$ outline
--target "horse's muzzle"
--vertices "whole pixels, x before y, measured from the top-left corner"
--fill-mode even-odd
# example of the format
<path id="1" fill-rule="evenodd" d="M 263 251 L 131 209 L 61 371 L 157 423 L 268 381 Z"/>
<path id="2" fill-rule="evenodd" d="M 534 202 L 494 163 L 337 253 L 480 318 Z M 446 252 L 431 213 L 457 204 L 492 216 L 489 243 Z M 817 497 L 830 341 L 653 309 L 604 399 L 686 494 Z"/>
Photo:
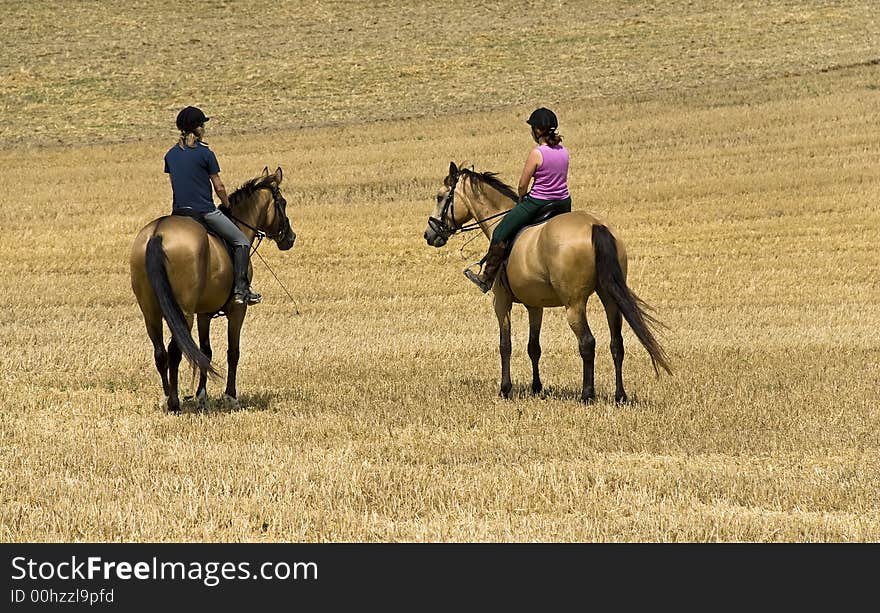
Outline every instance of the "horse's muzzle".
<path id="1" fill-rule="evenodd" d="M 424 233 L 424 237 L 427 243 L 432 246 L 438 248 L 444 246 L 447 242 L 448 238 L 436 232 L 429 226 Z"/>
<path id="2" fill-rule="evenodd" d="M 284 251 L 291 249 L 294 244 L 296 237 L 295 232 L 291 229 L 289 229 L 285 236 L 281 240 L 277 241 L 278 249 Z"/>

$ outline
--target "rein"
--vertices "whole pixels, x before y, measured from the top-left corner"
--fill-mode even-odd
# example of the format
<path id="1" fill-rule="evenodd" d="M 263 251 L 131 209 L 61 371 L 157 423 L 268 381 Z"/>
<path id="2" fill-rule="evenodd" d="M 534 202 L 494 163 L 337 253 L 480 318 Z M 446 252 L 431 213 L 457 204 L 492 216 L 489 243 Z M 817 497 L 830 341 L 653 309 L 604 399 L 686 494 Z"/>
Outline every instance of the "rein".
<path id="1" fill-rule="evenodd" d="M 285 292 L 290 299 L 294 306 L 295 314 L 300 315 L 298 304 L 295 299 L 287 289 L 275 273 L 268 264 L 268 263 L 254 248 L 253 254 L 257 255 L 275 279 Z"/>
<path id="2" fill-rule="evenodd" d="M 508 209 L 501 212 L 479 220 L 472 222 L 463 225 L 458 228 L 458 232 L 462 232 L 462 233 L 480 229 L 480 223 L 487 221 L 506 215 L 512 209 Z"/>

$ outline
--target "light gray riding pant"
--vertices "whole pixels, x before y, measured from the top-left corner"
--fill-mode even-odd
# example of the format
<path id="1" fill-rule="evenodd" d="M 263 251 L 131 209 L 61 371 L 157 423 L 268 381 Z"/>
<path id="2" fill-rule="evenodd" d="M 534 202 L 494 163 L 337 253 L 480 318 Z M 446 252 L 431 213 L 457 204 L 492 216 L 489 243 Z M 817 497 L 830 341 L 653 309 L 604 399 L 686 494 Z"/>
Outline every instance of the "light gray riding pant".
<path id="1" fill-rule="evenodd" d="M 238 227 L 228 217 L 218 210 L 214 210 L 203 215 L 204 223 L 235 247 L 250 247 L 250 242 Z"/>

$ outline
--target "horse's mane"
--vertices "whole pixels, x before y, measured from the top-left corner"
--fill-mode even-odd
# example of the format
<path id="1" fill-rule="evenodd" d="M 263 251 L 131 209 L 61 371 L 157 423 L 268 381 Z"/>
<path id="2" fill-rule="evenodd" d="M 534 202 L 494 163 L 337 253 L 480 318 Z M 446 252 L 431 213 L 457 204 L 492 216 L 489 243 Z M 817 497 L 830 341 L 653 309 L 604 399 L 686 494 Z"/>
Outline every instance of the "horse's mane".
<path id="1" fill-rule="evenodd" d="M 480 185 L 487 185 L 497 190 L 507 197 L 515 201 L 519 200 L 519 196 L 513 188 L 502 181 L 498 178 L 497 173 L 491 172 L 486 172 L 480 173 L 470 169 L 465 168 L 461 168 L 460 172 L 464 175 L 469 177 L 473 183 Z"/>
<path id="2" fill-rule="evenodd" d="M 260 189 L 265 188 L 271 188 L 274 181 L 274 176 L 270 175 L 267 177 L 257 177 L 246 182 L 232 192 L 229 197 L 231 208 L 234 208 L 238 203 L 242 202 L 251 196 Z"/>

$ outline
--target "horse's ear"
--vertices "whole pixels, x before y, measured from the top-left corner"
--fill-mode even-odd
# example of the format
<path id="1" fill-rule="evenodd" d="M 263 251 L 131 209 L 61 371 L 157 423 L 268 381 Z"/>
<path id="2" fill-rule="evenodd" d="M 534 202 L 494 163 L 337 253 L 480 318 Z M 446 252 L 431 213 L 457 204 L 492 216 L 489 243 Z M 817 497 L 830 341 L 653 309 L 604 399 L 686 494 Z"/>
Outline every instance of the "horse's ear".
<path id="1" fill-rule="evenodd" d="M 265 178 L 269 176 L 268 166 L 267 166 L 263 168 L 260 179 Z"/>
<path id="2" fill-rule="evenodd" d="M 281 167 L 277 167 L 274 173 L 274 180 L 276 184 L 277 185 L 281 185 L 280 184 L 282 180 L 282 175 L 283 175 Z"/>
<path id="3" fill-rule="evenodd" d="M 453 176 L 458 173 L 458 168 L 454 162 L 450 162 L 449 172 L 449 176 Z"/>

